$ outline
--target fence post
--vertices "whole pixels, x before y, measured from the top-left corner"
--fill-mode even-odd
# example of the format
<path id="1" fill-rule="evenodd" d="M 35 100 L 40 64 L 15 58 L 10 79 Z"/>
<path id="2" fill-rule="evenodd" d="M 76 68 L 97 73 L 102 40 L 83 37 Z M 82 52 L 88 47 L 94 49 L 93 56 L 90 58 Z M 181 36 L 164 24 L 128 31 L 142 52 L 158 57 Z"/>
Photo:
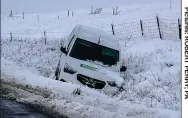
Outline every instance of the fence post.
<path id="1" fill-rule="evenodd" d="M 46 31 L 44 31 L 44 35 L 45 45 L 47 44 L 47 40 L 46 37 L 47 39 L 46 35 Z"/>
<path id="2" fill-rule="evenodd" d="M 114 25 L 112 24 L 111 23 L 112 31 L 113 35 L 115 35 L 114 29 Z"/>
<path id="3" fill-rule="evenodd" d="M 39 15 L 37 15 L 37 21 L 39 21 Z"/>
<path id="4" fill-rule="evenodd" d="M 12 32 L 10 32 L 10 38 L 11 38 L 10 42 L 12 42 L 13 37 L 12 36 Z"/>
<path id="5" fill-rule="evenodd" d="M 23 20 L 24 18 L 24 11 L 23 13 Z"/>
<path id="6" fill-rule="evenodd" d="M 159 20 L 158 16 L 156 16 L 158 28 L 160 39 L 162 39 L 162 36 L 160 28 Z"/>
<path id="7" fill-rule="evenodd" d="M 144 35 L 143 28 L 143 24 L 141 19 L 140 22 L 140 23 L 142 36 Z"/>
<path id="8" fill-rule="evenodd" d="M 115 10 L 113 6 L 113 16 L 115 14 Z"/>
<path id="9" fill-rule="evenodd" d="M 74 13 L 73 11 L 72 14 L 72 18 L 74 14 Z"/>
<path id="10" fill-rule="evenodd" d="M 69 16 L 69 9 L 68 11 L 68 18 Z"/>
<path id="11" fill-rule="evenodd" d="M 180 20 L 178 18 L 178 22 L 179 34 L 179 39 L 181 39 L 181 27 Z"/>

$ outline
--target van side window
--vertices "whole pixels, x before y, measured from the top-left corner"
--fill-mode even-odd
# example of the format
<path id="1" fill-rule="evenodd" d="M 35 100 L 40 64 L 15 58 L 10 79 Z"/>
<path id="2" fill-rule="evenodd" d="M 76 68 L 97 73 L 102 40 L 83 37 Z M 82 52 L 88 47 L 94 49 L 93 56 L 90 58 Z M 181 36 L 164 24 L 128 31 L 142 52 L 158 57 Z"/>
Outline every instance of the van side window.
<path id="1" fill-rule="evenodd" d="M 73 38 L 74 40 L 75 35 L 74 34 L 70 41 L 67 48 L 67 51 L 69 51 L 70 47 L 70 43 L 71 45 Z"/>

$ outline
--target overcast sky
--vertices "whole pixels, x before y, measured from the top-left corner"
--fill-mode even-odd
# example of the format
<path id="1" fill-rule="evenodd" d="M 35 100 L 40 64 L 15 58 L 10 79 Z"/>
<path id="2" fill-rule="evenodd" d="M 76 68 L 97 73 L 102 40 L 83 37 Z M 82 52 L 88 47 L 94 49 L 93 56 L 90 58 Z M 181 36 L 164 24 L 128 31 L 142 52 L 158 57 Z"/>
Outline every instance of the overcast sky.
<path id="1" fill-rule="evenodd" d="M 1 12 L 8 13 L 12 10 L 15 12 L 23 12 L 23 11 L 27 13 L 38 12 L 52 12 L 65 10 L 70 9 L 72 10 L 84 8 L 90 8 L 92 4 L 96 7 L 106 7 L 116 5 L 126 5 L 133 4 L 148 3 L 162 1 L 169 1 L 167 0 L 1 0 Z"/>

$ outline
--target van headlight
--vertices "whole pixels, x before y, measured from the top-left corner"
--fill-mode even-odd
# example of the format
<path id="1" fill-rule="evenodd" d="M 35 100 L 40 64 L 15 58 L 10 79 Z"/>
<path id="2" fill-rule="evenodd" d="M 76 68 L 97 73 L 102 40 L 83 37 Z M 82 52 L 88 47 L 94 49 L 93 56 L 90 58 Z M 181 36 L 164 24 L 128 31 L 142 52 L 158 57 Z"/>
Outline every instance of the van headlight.
<path id="1" fill-rule="evenodd" d="M 110 85 L 112 87 L 116 87 L 117 86 L 115 82 L 116 81 L 107 81 L 108 85 Z"/>
<path id="2" fill-rule="evenodd" d="M 72 68 L 66 63 L 64 67 L 64 72 L 71 74 L 75 74 L 77 71 Z"/>

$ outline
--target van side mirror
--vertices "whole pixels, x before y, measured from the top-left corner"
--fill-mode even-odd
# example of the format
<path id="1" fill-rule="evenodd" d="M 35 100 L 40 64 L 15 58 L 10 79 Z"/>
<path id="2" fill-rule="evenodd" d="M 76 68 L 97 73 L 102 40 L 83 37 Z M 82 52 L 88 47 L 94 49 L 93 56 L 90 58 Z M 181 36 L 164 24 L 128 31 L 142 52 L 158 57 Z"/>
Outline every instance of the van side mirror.
<path id="1" fill-rule="evenodd" d="M 120 68 L 120 72 L 125 72 L 127 69 L 127 67 L 125 66 L 123 66 Z"/>
<path id="2" fill-rule="evenodd" d="M 69 53 L 66 51 L 66 47 L 61 47 L 60 50 L 62 52 L 65 54 Z"/>

